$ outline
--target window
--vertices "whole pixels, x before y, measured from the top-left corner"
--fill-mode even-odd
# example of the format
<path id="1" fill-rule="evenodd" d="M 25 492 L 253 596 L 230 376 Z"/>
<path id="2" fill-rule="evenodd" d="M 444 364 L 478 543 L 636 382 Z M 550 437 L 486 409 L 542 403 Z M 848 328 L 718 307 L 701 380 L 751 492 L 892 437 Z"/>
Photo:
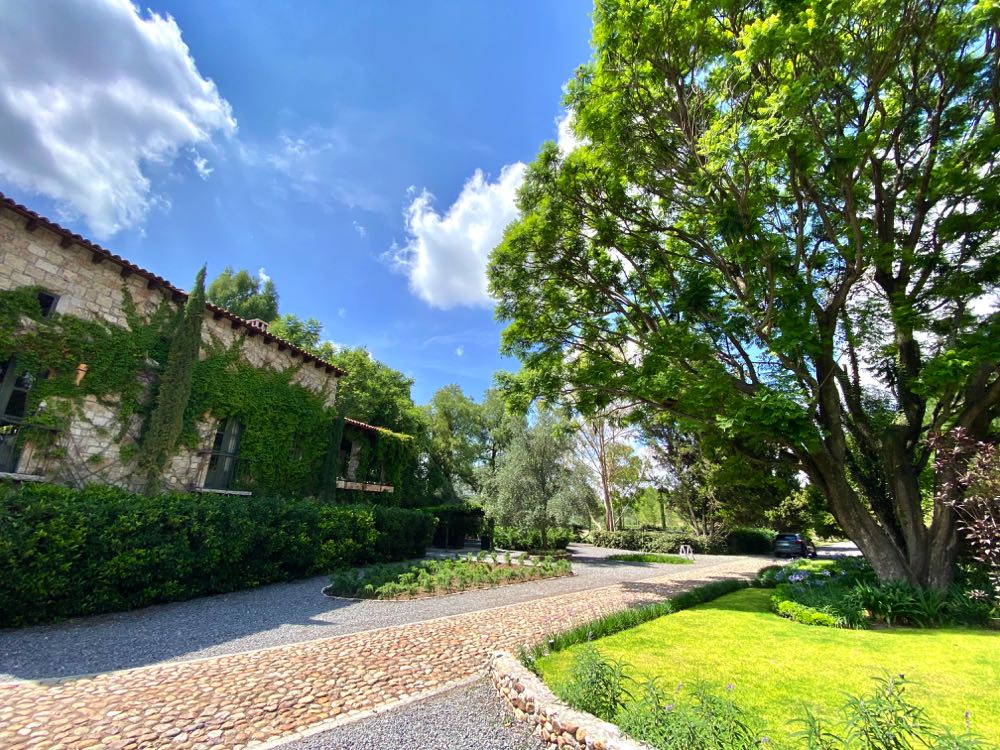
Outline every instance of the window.
<path id="1" fill-rule="evenodd" d="M 7 472 L 16 471 L 20 453 L 17 438 L 27 413 L 28 394 L 35 381 L 35 377 L 29 372 L 18 372 L 16 356 L 0 363 L 0 471 Z M 58 296 L 41 290 L 38 294 L 38 300 L 43 317 L 50 317 L 58 301 Z"/>
<path id="2" fill-rule="evenodd" d="M 38 301 L 41 308 L 42 317 L 46 318 L 50 317 L 55 308 L 59 298 L 55 295 L 45 291 L 38 291 Z"/>
<path id="3" fill-rule="evenodd" d="M 350 440 L 343 438 L 340 447 L 338 469 L 338 477 L 345 479 L 354 479 L 348 474 L 350 467 L 350 460 L 353 446 Z"/>
<path id="4" fill-rule="evenodd" d="M 228 418 L 221 422 L 216 433 L 210 456 L 208 469 L 204 484 L 205 488 L 210 489 L 227 490 L 231 488 L 237 470 L 239 445 L 243 427 L 236 419 Z"/>

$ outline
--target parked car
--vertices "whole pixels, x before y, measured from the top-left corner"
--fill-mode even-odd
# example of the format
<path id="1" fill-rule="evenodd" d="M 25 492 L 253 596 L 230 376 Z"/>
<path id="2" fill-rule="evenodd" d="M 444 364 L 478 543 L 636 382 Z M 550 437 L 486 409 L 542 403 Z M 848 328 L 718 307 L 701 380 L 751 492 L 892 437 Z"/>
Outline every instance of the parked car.
<path id="1" fill-rule="evenodd" d="M 805 535 L 797 533 L 781 533 L 776 535 L 773 545 L 773 550 L 775 557 L 805 557 L 816 558 L 816 547 L 814 543 L 808 539 Z"/>

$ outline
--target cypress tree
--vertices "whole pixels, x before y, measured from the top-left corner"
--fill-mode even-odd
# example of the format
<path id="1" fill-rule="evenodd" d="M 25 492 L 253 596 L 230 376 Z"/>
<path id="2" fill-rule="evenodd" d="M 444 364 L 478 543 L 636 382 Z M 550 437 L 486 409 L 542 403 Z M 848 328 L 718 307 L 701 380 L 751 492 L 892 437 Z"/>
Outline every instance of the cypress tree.
<path id="1" fill-rule="evenodd" d="M 206 269 L 203 265 L 196 278 L 195 284 L 187 299 L 180 322 L 172 339 L 165 367 L 161 377 L 155 405 L 150 415 L 142 445 L 143 450 L 141 464 L 145 472 L 146 491 L 152 493 L 159 489 L 163 470 L 176 448 L 182 431 L 184 413 L 190 397 L 194 368 L 198 360 L 201 342 L 201 332 L 205 310 L 205 281 Z"/>

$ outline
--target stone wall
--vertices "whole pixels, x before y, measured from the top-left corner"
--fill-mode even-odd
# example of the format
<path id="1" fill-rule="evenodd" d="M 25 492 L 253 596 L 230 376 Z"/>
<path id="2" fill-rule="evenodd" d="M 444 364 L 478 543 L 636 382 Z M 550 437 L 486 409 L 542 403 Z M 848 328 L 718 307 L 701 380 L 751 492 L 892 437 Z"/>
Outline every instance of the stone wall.
<path id="1" fill-rule="evenodd" d="M 501 699 L 511 710 L 516 720 L 527 723 L 538 737 L 549 746 L 577 750 L 653 750 L 650 746 L 628 738 L 616 726 L 587 713 L 575 710 L 559 700 L 540 679 L 507 652 L 497 652 L 490 658 L 489 675 Z"/>
<path id="2" fill-rule="evenodd" d="M 123 303 L 127 291 L 141 315 L 150 315 L 166 300 L 178 306 L 185 300 L 173 290 L 109 259 L 103 259 L 85 246 L 63 241 L 63 236 L 0 206 L 0 290 L 39 286 L 59 297 L 56 312 L 127 327 Z M 26 474 L 37 474 L 75 486 L 99 481 L 136 489 L 137 478 L 133 474 L 133 467 L 119 453 L 120 446 L 134 441 L 141 426 L 135 419 L 122 436 L 114 408 L 84 398 L 79 415 L 50 449 L 35 449 L 28 445 L 22 453 L 17 471 Z M 270 339 L 206 307 L 202 340 L 230 346 L 239 341 L 245 361 L 255 366 L 280 370 L 297 369 L 291 380 L 323 396 L 330 407 L 336 399 L 337 374 L 306 360 L 293 348 Z M 171 488 L 186 489 L 201 486 L 207 467 L 207 456 L 182 448 L 168 466 L 164 478 Z M 216 422 L 209 414 L 199 427 L 203 447 L 210 448 Z"/>

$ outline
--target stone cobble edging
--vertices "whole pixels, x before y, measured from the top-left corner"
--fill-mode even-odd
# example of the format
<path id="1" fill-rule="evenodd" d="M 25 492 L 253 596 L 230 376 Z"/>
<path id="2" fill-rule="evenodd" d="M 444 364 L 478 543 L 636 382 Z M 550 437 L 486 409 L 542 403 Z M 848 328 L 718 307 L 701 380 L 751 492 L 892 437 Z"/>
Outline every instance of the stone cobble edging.
<path id="1" fill-rule="evenodd" d="M 165 663 L 131 670 L 55 680 L 0 684 L 0 746 L 6 750 L 39 749 L 80 750 L 99 747 L 124 750 L 165 746 L 174 750 L 203 750 L 226 747 L 235 750 L 306 731 L 321 724 L 353 717 L 444 688 L 483 670 L 491 653 L 536 643 L 546 636 L 626 608 L 641 606 L 713 580 L 751 576 L 770 561 L 752 558 L 739 558 L 711 567 L 649 579 L 405 625 L 188 662 Z"/>
<path id="2" fill-rule="evenodd" d="M 490 659 L 489 676 L 502 701 L 508 706 L 517 720 L 528 724 L 543 742 L 554 748 L 570 748 L 574 750 L 652 750 L 650 746 L 627 737 L 616 726 L 587 713 L 573 709 L 558 699 L 544 683 L 507 652 L 496 652 Z"/>

